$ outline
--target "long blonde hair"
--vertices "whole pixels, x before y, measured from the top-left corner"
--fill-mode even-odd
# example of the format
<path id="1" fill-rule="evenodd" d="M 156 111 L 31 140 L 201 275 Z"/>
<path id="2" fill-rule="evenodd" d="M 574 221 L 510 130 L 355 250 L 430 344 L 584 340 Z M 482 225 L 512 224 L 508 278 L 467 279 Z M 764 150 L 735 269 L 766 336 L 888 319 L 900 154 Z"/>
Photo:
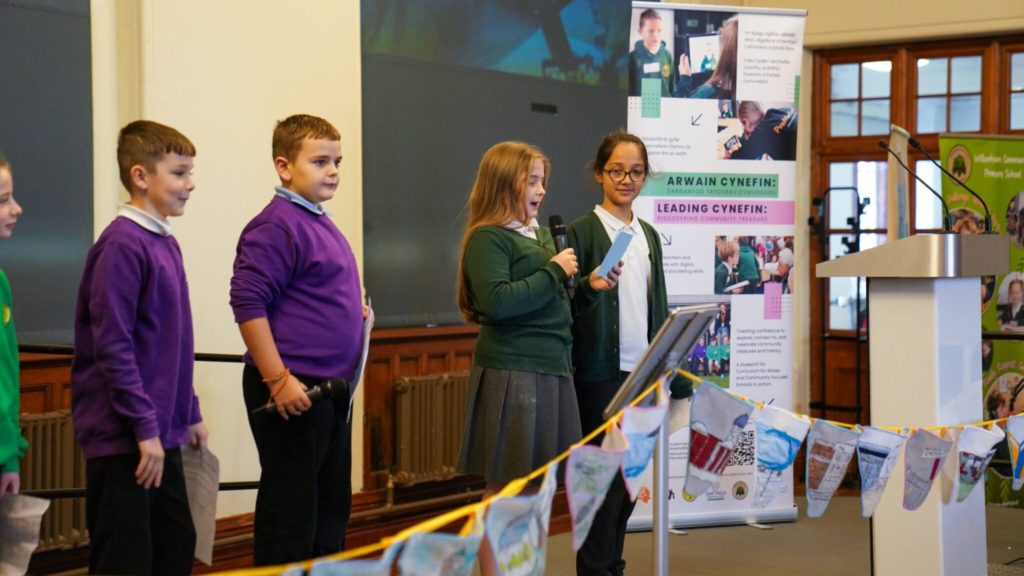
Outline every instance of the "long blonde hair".
<path id="1" fill-rule="evenodd" d="M 460 311 L 465 320 L 475 323 L 479 321 L 479 315 L 473 308 L 464 272 L 464 259 L 469 240 L 478 229 L 485 226 L 503 226 L 517 220 L 526 224 L 522 200 L 532 165 L 538 159 L 543 162 L 545 170 L 544 187 L 550 174 L 550 161 L 538 148 L 522 142 L 508 141 L 496 144 L 486 151 L 480 162 L 476 178 L 468 199 L 468 220 L 461 240 L 457 278 L 457 298 Z"/>

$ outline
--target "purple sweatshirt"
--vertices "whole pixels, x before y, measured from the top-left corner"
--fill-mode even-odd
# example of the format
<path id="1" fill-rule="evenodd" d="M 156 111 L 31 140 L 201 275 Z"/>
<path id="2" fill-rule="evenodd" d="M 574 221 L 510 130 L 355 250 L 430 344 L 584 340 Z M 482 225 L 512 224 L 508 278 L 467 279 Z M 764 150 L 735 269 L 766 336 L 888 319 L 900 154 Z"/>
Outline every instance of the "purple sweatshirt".
<path id="1" fill-rule="evenodd" d="M 238 242 L 229 299 L 238 324 L 260 318 L 267 318 L 278 350 L 286 367 L 296 374 L 317 378 L 352 378 L 361 352 L 363 322 L 360 283 L 354 255 L 347 241 L 327 215 L 317 214 L 280 196 L 275 196 L 263 211 L 245 227 Z M 255 365 L 246 353 L 245 362 Z"/>
<path id="2" fill-rule="evenodd" d="M 164 449 L 176 448 L 188 443 L 188 427 L 201 421 L 199 403 L 193 389 L 193 331 L 189 295 L 180 248 L 173 236 L 161 236 L 124 217 L 118 217 L 108 226 L 88 252 L 77 299 L 74 356 L 72 367 L 72 418 L 75 432 L 86 459 L 136 452 L 140 441 L 159 436 Z"/>

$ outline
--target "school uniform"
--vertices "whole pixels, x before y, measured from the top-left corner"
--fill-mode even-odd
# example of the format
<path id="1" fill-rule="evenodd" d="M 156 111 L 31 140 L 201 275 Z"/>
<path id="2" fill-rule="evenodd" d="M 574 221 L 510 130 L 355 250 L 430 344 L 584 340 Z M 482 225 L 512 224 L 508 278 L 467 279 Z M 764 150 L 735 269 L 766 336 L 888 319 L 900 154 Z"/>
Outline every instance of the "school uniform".
<path id="1" fill-rule="evenodd" d="M 27 450 L 27 440 L 22 436 L 20 428 L 19 404 L 20 392 L 18 348 L 13 317 L 11 290 L 6 274 L 0 271 L 0 473 L 19 472 L 21 459 Z"/>
<path id="2" fill-rule="evenodd" d="M 124 205 L 87 254 L 77 298 L 71 392 L 73 428 L 86 461 L 87 518 L 90 534 L 90 572 L 108 574 L 188 574 L 191 570 L 196 535 L 188 506 L 179 447 L 188 443 L 188 427 L 203 421 L 193 387 L 193 330 L 188 289 L 180 249 L 168 224 L 130 205 Z M 147 490 L 137 485 L 134 473 L 140 458 L 138 442 L 158 436 L 166 455 L 161 485 Z"/>
<path id="3" fill-rule="evenodd" d="M 238 242 L 229 299 L 237 323 L 266 317 L 284 365 L 309 388 L 333 379 L 352 381 L 361 351 L 363 322 L 361 288 L 354 255 L 349 245 L 320 204 L 314 205 L 288 189 L 278 187 L 270 204 L 245 227 Z M 349 390 L 344 386 L 335 386 L 332 397 L 313 402 L 309 411 L 284 421 L 276 412 L 252 414 L 252 410 L 268 403 L 269 390 L 247 352 L 242 385 L 247 415 L 260 458 L 261 474 L 255 513 L 254 558 L 256 565 L 287 563 L 342 551 L 351 507 L 351 424 L 348 419 Z"/>
<path id="4" fill-rule="evenodd" d="M 469 240 L 464 255 L 463 272 L 480 328 L 474 352 L 465 428 L 458 466 L 460 472 L 484 477 L 489 483 L 504 483 L 525 475 L 548 462 L 582 437 L 569 359 L 572 340 L 569 301 L 564 285 L 566 273 L 552 258 L 556 250 L 549 230 L 534 224 L 510 229 L 493 226 L 480 227 Z"/>
<path id="5" fill-rule="evenodd" d="M 569 224 L 570 245 L 575 249 L 582 277 L 573 304 L 573 360 L 576 390 L 584 433 L 589 433 L 605 422 L 603 411 L 641 358 L 668 315 L 667 294 L 662 266 L 661 244 L 657 233 L 651 225 L 635 217 L 629 225 L 620 221 L 600 206 Z M 627 523 L 636 503 L 630 500 L 621 475 L 616 475 L 596 516 L 590 532 L 576 558 L 577 574 L 582 576 L 622 574 L 626 565 L 622 557 Z M 633 234 L 618 283 L 614 288 L 604 292 L 593 291 L 587 279 L 590 271 L 598 267 L 611 247 L 613 239 L 624 231 Z M 680 395 L 692 394 L 692 386 L 688 391 L 678 390 Z M 593 442 L 600 444 L 601 436 Z"/>
<path id="6" fill-rule="evenodd" d="M 629 67 L 630 79 L 629 87 L 631 96 L 640 96 L 642 89 L 641 85 L 642 79 L 649 78 L 660 80 L 662 97 L 671 97 L 675 89 L 675 75 L 673 67 L 673 56 L 667 49 L 663 40 L 660 45 L 657 52 L 651 53 L 644 45 L 643 40 L 639 40 L 634 44 L 634 49 L 630 54 L 630 63 Z"/>

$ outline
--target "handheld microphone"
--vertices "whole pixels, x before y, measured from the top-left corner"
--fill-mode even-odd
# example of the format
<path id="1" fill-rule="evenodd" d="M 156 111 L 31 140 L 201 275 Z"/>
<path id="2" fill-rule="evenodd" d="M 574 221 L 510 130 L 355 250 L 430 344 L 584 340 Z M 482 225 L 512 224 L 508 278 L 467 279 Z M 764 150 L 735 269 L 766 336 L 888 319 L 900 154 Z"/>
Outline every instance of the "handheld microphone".
<path id="1" fill-rule="evenodd" d="M 985 233 L 992 233 L 992 223 L 991 214 L 988 206 L 985 200 L 963 182 L 951 173 L 939 162 L 930 155 L 924 148 L 917 139 L 910 137 L 908 140 L 909 144 L 922 153 L 928 160 L 942 171 L 947 176 L 968 192 L 981 203 L 985 211 L 984 223 Z"/>
<path id="2" fill-rule="evenodd" d="M 948 232 L 952 231 L 952 218 L 947 204 L 939 193 L 935 190 L 916 174 L 899 156 L 884 140 L 879 140 L 878 145 L 894 157 L 902 168 L 913 177 L 922 185 L 930 191 L 940 202 L 944 212 L 943 225 L 943 231 Z"/>
<path id="3" fill-rule="evenodd" d="M 551 215 L 549 219 L 549 226 L 556 248 L 556 253 L 559 253 L 569 248 L 566 225 L 563 220 L 559 215 Z M 565 281 L 565 286 L 570 298 L 573 298 L 576 285 L 575 275 L 568 275 Z"/>
<path id="4" fill-rule="evenodd" d="M 326 397 L 330 397 L 333 393 L 334 386 L 347 384 L 342 378 L 335 380 L 329 380 L 306 391 L 307 396 L 312 403 Z M 260 414 L 277 413 L 276 403 L 271 401 L 251 411 L 252 415 Z"/>

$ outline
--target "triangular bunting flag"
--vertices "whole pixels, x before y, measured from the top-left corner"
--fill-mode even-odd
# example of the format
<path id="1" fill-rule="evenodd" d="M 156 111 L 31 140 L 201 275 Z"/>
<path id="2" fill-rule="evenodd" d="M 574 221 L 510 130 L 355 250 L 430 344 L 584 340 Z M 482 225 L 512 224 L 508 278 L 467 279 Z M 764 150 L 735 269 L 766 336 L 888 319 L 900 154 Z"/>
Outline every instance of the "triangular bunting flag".
<path id="1" fill-rule="evenodd" d="M 628 442 L 628 448 L 623 461 L 622 470 L 625 484 L 631 500 L 635 500 L 642 485 L 641 476 L 650 464 L 658 433 L 665 420 L 668 405 L 667 398 L 663 390 L 659 387 L 657 405 L 652 407 L 628 407 L 624 409 L 622 421 L 622 432 Z"/>
<path id="2" fill-rule="evenodd" d="M 497 499 L 490 504 L 486 514 L 485 525 L 486 536 L 494 557 L 497 571 L 500 575 L 539 576 L 544 573 L 546 546 L 546 535 L 544 513 L 543 494 L 537 494 Z"/>
<path id="3" fill-rule="evenodd" d="M 809 433 L 807 443 L 806 475 L 807 481 L 806 492 L 808 516 L 814 518 L 822 516 L 826 509 L 833 495 L 845 476 L 848 466 L 857 447 L 860 432 L 840 427 L 819 418 L 814 424 Z"/>
<path id="4" fill-rule="evenodd" d="M 996 425 L 990 430 L 975 426 L 969 425 L 964 427 L 958 438 L 957 445 L 957 452 L 959 459 L 959 488 L 956 501 L 961 502 L 966 499 L 979 481 L 996 452 L 995 446 L 1004 439 L 1005 433 Z"/>
<path id="5" fill-rule="evenodd" d="M 1012 489 L 1016 491 L 1021 489 L 1024 484 L 1024 475 L 1022 475 L 1022 469 L 1024 469 L 1024 458 L 1022 458 L 1022 444 L 1024 444 L 1024 414 L 1018 414 L 1009 417 L 1006 424 L 1006 436 L 1009 448 L 1012 476 Z"/>
<path id="6" fill-rule="evenodd" d="M 479 510 L 475 517 L 470 519 L 472 526 L 466 536 L 444 533 L 414 533 L 406 541 L 403 552 L 398 561 L 401 576 L 434 576 L 440 574 L 451 576 L 471 576 L 483 537 L 483 519 Z"/>
<path id="7" fill-rule="evenodd" d="M 309 572 L 309 576 L 390 576 L 395 556 L 402 544 L 397 542 L 387 548 L 380 558 L 374 559 L 340 560 L 331 560 L 315 562 Z"/>
<path id="8" fill-rule="evenodd" d="M 741 400 L 712 383 L 704 382 L 694 394 L 691 405 L 691 419 L 689 453 L 687 473 L 684 489 L 684 498 L 690 501 L 705 493 L 710 486 L 718 480 L 732 453 L 736 439 L 747 425 L 754 407 L 751 403 Z"/>
<path id="9" fill-rule="evenodd" d="M 900 449 L 906 440 L 905 436 L 870 426 L 864 429 L 858 441 L 857 448 L 859 469 L 861 480 L 861 500 L 862 516 L 866 518 L 871 517 L 880 500 L 892 471 L 896 464 Z"/>
<path id="10" fill-rule="evenodd" d="M 793 463 L 797 455 L 810 426 L 810 420 L 805 416 L 800 416 L 774 406 L 766 406 L 757 421 L 755 441 L 756 451 L 756 487 L 753 504 L 754 508 L 766 508 L 784 486 L 783 476 Z"/>
<path id="11" fill-rule="evenodd" d="M 942 467 L 944 461 L 953 446 L 953 442 L 923 428 L 914 432 L 906 443 L 905 456 L 905 470 L 903 507 L 907 510 L 912 511 L 917 509 L 923 504 L 929 493 L 934 479 Z"/>
<path id="12" fill-rule="evenodd" d="M 575 447 L 568 456 L 566 478 L 568 504 L 572 520 L 573 538 L 573 549 L 578 550 L 582 546 L 591 527 L 595 516 L 605 498 L 608 488 L 617 473 L 619 474 L 626 451 L 626 440 L 617 426 L 613 424 L 606 433 L 601 447 L 586 445 Z"/>

